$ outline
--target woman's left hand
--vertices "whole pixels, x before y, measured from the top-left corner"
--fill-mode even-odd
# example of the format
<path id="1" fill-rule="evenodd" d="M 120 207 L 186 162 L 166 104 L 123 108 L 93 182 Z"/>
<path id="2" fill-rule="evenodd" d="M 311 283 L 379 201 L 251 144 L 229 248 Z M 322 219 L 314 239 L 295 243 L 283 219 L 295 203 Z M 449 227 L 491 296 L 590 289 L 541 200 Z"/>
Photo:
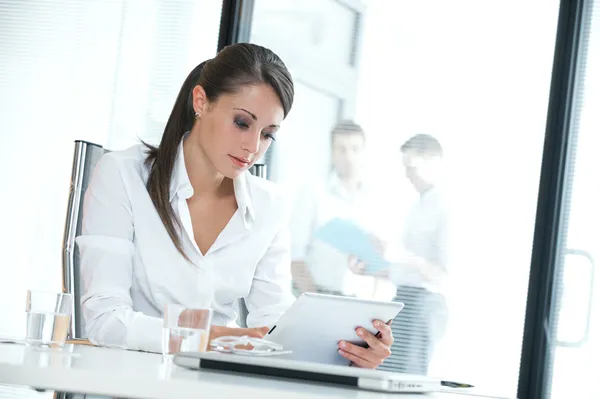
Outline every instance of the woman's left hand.
<path id="1" fill-rule="evenodd" d="M 366 348 L 355 345 L 345 341 L 340 341 L 338 345 L 340 355 L 351 361 L 353 366 L 364 368 L 374 369 L 383 363 L 383 361 L 391 355 L 391 347 L 394 340 L 390 326 L 391 320 L 386 324 L 378 319 L 372 323 L 379 332 L 376 336 L 372 334 L 362 327 L 356 329 L 357 335 L 367 343 L 368 347 Z"/>

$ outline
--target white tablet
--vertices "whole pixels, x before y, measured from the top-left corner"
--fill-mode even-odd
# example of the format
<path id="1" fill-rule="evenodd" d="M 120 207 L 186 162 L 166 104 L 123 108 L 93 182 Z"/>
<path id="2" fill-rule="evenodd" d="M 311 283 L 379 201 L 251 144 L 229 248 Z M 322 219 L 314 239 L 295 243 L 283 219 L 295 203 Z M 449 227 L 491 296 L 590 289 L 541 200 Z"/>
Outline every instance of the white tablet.
<path id="1" fill-rule="evenodd" d="M 361 326 L 374 334 L 379 333 L 373 325 L 373 320 L 381 320 L 385 322 L 394 319 L 404 306 L 404 303 L 365 300 L 348 297 L 309 293 L 303 293 L 270 330 L 264 338 L 282 345 L 284 350 L 292 350 L 290 355 L 281 355 L 281 358 L 314 362 L 333 365 L 348 365 L 348 360 L 338 353 L 338 343 L 342 340 L 365 346 L 366 344 L 356 333 L 356 328 Z"/>

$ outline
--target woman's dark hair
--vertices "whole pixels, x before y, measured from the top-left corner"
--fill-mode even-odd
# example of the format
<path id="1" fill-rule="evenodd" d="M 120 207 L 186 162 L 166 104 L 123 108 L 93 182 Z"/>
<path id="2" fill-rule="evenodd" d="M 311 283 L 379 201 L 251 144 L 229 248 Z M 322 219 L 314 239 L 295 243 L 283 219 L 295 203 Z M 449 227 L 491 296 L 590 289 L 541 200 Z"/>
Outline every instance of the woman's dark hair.
<path id="1" fill-rule="evenodd" d="M 181 230 L 181 226 L 170 203 L 170 184 L 180 143 L 185 133 L 191 130 L 195 119 L 192 93 L 195 86 L 199 85 L 203 87 L 209 102 L 215 102 L 221 94 L 234 94 L 247 85 L 267 84 L 275 91 L 281 102 L 285 118 L 293 105 L 294 88 L 291 76 L 285 65 L 279 57 L 269 49 L 254 44 L 242 43 L 225 47 L 214 58 L 201 63 L 192 70 L 183 83 L 165 127 L 160 144 L 156 147 L 143 143 L 149 148 L 145 162 L 150 169 L 147 187 L 150 197 L 171 239 L 178 250 L 188 261 L 190 260 L 183 250 L 181 239 L 177 229 Z"/>

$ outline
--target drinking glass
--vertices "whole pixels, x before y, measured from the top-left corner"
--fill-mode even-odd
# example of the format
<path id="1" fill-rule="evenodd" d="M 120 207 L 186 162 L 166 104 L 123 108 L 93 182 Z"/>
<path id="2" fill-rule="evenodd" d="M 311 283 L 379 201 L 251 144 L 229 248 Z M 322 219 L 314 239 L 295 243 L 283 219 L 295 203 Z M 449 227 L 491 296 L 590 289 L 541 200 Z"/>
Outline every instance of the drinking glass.
<path id="1" fill-rule="evenodd" d="M 163 323 L 162 350 L 163 355 L 167 356 L 179 352 L 203 352 L 207 350 L 210 331 L 210 325 L 212 317 L 212 309 L 203 309 L 187 308 L 183 306 L 175 304 L 165 304 Z"/>
<path id="2" fill-rule="evenodd" d="M 73 298 L 71 294 L 28 290 L 26 302 L 27 322 L 25 342 L 27 345 L 45 348 L 62 348 L 65 342 L 70 327 L 70 323 L 73 307 Z"/>

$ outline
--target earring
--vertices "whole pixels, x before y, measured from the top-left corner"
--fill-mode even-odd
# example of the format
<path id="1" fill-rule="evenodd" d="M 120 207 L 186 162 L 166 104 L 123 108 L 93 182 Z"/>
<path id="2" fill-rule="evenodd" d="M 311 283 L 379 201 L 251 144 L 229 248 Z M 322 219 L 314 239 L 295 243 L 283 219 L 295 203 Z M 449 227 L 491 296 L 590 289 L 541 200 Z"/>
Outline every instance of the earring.
<path id="1" fill-rule="evenodd" d="M 195 116 L 195 119 L 199 119 L 200 117 L 199 113 L 196 112 L 194 116 Z"/>

